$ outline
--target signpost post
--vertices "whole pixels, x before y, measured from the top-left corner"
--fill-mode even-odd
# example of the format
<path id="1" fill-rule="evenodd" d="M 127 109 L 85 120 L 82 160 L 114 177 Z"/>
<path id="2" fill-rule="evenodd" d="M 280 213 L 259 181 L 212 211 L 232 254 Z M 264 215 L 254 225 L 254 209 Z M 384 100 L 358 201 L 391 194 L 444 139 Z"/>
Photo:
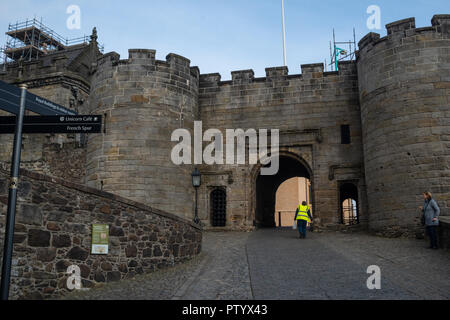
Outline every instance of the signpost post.
<path id="1" fill-rule="evenodd" d="M 15 220 L 17 197 L 17 193 L 19 174 L 22 139 L 22 131 L 23 119 L 25 111 L 26 85 L 21 85 L 20 89 L 21 93 L 19 111 L 16 119 L 13 154 L 11 165 L 11 174 L 9 187 L 8 206 L 6 220 L 5 235 L 3 256 L 1 276 L 0 296 L 1 300 L 8 300 L 11 270 L 11 266 Z"/>
<path id="2" fill-rule="evenodd" d="M 8 206 L 6 220 L 4 248 L 1 274 L 0 297 L 1 300 L 8 300 L 11 274 L 11 266 L 13 250 L 13 243 L 17 198 L 22 140 L 22 133 L 101 133 L 102 117 L 94 115 L 87 115 L 83 116 L 79 115 L 74 111 L 28 92 L 26 85 L 21 85 L 19 88 L 0 81 L 0 109 L 17 115 L 13 117 L 0 117 L 0 134 L 10 134 L 14 133 L 14 145 L 11 166 L 11 174 L 9 188 Z M 42 116 L 30 116 L 24 117 L 25 109 L 41 115 Z M 105 241 L 102 237 L 100 241 Z"/>

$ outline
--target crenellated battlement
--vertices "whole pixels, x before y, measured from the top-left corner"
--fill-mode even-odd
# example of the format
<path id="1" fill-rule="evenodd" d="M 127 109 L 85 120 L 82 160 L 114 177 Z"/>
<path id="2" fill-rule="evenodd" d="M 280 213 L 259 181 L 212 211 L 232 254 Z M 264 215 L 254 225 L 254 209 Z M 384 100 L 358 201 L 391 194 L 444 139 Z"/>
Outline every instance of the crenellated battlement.
<path id="1" fill-rule="evenodd" d="M 339 74 L 344 75 L 357 75 L 357 68 L 356 61 L 352 60 L 353 61 L 338 61 L 338 66 Z"/>
<path id="2" fill-rule="evenodd" d="M 448 26 L 450 23 L 450 14 L 438 14 L 433 16 L 431 22 L 432 22 L 432 26 L 442 26 L 446 25 L 448 28 Z"/>
<path id="3" fill-rule="evenodd" d="M 370 32 L 361 39 L 358 43 L 359 50 L 363 50 L 362 49 L 367 47 L 371 47 L 376 43 L 378 42 L 380 38 L 380 34 L 372 32 Z"/>
<path id="4" fill-rule="evenodd" d="M 426 27 L 416 28 L 415 18 L 413 17 L 396 21 L 386 25 L 387 36 L 381 38 L 380 34 L 372 32 L 369 33 L 361 39 L 358 43 L 359 50 L 358 55 L 363 51 L 369 51 L 377 44 L 388 40 L 401 44 L 402 39 L 422 35 L 428 33 L 442 34 L 444 38 L 450 37 L 450 14 L 439 14 L 432 17 L 431 22 L 431 26 Z"/>
<path id="5" fill-rule="evenodd" d="M 159 60 L 156 59 L 156 50 L 150 49 L 128 49 L 128 59 L 120 59 L 120 55 L 115 52 L 109 52 L 98 59 L 97 64 L 97 77 L 104 72 L 108 73 L 112 68 L 119 67 L 119 70 L 132 68 L 135 72 L 154 72 L 168 74 L 164 78 L 180 81 L 181 78 L 185 84 L 190 82 L 192 80 L 196 83 L 198 83 L 200 76 L 200 72 L 199 68 L 195 66 L 193 67 L 190 66 L 190 60 L 177 54 L 171 53 L 168 54 L 165 61 Z"/>
<path id="6" fill-rule="evenodd" d="M 200 87 L 214 87 L 230 85 L 243 85 L 250 84 L 255 82 L 259 83 L 264 82 L 279 82 L 293 79 L 304 80 L 317 79 L 327 77 L 331 75 L 357 75 L 356 66 L 355 61 L 342 61 L 338 62 L 338 72 L 324 72 L 324 63 L 305 64 L 301 65 L 302 74 L 289 74 L 288 67 L 284 66 L 276 67 L 270 67 L 265 69 L 266 77 L 260 77 L 256 78 L 253 69 L 231 71 L 232 81 L 222 81 L 219 73 L 200 74 Z"/>
<path id="7" fill-rule="evenodd" d="M 200 86 L 201 87 L 218 87 L 221 81 L 221 75 L 218 73 L 210 73 L 208 74 L 200 74 L 199 80 Z"/>
<path id="8" fill-rule="evenodd" d="M 98 59 L 98 65 L 101 66 L 109 63 L 112 66 L 119 64 L 130 64 L 153 65 L 157 65 L 157 64 L 169 66 L 169 67 L 174 69 L 179 68 L 190 68 L 190 60 L 184 57 L 177 54 L 171 53 L 168 54 L 165 61 L 156 60 L 156 50 L 152 49 L 128 49 L 128 59 L 120 59 L 120 55 L 115 52 L 110 52 L 105 54 Z"/>
<path id="9" fill-rule="evenodd" d="M 407 30 L 416 28 L 415 22 L 415 18 L 411 17 L 393 22 L 386 25 L 387 34 L 389 35 Z"/>
<path id="10" fill-rule="evenodd" d="M 316 63 L 314 64 L 305 64 L 301 65 L 302 75 L 304 79 L 318 78 L 323 77 L 324 65 L 323 63 Z"/>
<path id="11" fill-rule="evenodd" d="M 254 78 L 254 71 L 251 69 L 247 69 L 249 70 L 243 70 L 233 71 L 231 72 L 232 78 L 232 84 L 235 85 L 245 84 L 252 83 Z"/>
<path id="12" fill-rule="evenodd" d="M 130 61 L 137 60 L 143 60 L 152 62 L 154 62 L 150 64 L 154 64 L 155 59 L 156 55 L 156 50 L 150 49 L 129 49 L 129 59 Z"/>
<path id="13" fill-rule="evenodd" d="M 181 67 L 184 68 L 189 68 L 190 66 L 190 60 L 184 57 L 173 53 L 169 53 L 166 57 L 166 60 L 169 65 L 173 68 Z"/>
<path id="14" fill-rule="evenodd" d="M 283 80 L 287 79 L 288 73 L 288 67 L 286 66 L 282 66 L 284 67 L 275 67 L 267 68 L 265 69 L 266 73 L 266 77 L 267 81 L 274 81 Z"/>
<path id="15" fill-rule="evenodd" d="M 302 74 L 306 74 L 315 73 L 320 72 L 318 73 L 323 73 L 324 69 L 324 64 L 322 63 L 315 63 L 311 64 L 305 64 L 301 65 Z"/>
<path id="16" fill-rule="evenodd" d="M 168 108 L 188 110 L 194 113 L 196 109 L 200 75 L 199 67 L 191 67 L 189 59 L 173 53 L 169 53 L 164 60 L 156 60 L 156 50 L 150 49 L 128 49 L 128 59 L 122 59 L 118 53 L 110 52 L 102 56 L 98 61 L 96 70 L 92 79 L 92 93 L 90 97 L 91 104 L 102 111 L 107 109 L 130 104 L 133 106 L 137 104 L 153 108 L 157 105 L 164 105 L 164 109 Z"/>

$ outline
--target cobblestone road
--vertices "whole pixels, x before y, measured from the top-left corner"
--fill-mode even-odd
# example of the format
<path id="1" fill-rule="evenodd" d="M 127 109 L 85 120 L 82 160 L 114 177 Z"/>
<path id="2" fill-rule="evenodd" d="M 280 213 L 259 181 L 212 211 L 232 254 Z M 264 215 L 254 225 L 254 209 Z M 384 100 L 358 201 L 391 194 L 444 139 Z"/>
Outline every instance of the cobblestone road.
<path id="1" fill-rule="evenodd" d="M 422 240 L 400 239 L 386 239 L 363 234 L 319 233 L 309 233 L 307 239 L 298 239 L 296 231 L 268 229 L 249 233 L 239 233 L 235 232 L 223 233 L 209 232 L 204 235 L 203 253 L 196 259 L 186 264 L 162 271 L 94 289 L 69 295 L 69 299 L 189 299 L 195 300 L 212 299 L 422 299 L 450 299 L 450 255 L 448 251 L 426 249 L 426 242 Z M 369 276 L 366 272 L 369 265 L 378 265 L 381 269 L 381 290 L 367 290 L 366 281 Z"/>
<path id="2" fill-rule="evenodd" d="M 450 253 L 442 250 L 436 251 L 425 248 L 425 241 L 406 239 L 387 239 L 361 234 L 349 234 L 333 233 L 309 234 L 306 240 L 295 238 L 296 233 L 291 230 L 262 230 L 251 235 L 247 244 L 248 257 L 254 298 L 259 299 L 450 299 Z M 367 267 L 371 265 L 378 265 L 381 270 L 381 290 L 369 290 L 366 284 L 368 276 Z"/>

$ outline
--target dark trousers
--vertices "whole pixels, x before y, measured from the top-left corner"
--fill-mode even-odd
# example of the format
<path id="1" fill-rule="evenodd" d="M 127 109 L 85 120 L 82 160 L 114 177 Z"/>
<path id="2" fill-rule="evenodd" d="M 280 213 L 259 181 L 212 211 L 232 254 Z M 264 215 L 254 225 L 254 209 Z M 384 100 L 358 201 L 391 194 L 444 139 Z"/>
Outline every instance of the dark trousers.
<path id="1" fill-rule="evenodd" d="M 301 236 L 306 237 L 306 231 L 307 221 L 305 220 L 297 220 L 297 227 L 299 232 Z"/>
<path id="2" fill-rule="evenodd" d="M 430 247 L 433 248 L 437 248 L 437 227 L 435 226 L 426 226 L 426 231 L 430 239 Z"/>

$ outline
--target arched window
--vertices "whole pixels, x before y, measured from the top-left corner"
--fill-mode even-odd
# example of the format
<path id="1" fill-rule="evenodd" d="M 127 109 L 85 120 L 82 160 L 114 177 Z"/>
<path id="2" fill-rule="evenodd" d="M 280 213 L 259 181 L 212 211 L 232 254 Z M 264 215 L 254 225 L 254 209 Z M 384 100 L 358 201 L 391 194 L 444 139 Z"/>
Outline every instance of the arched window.
<path id="1" fill-rule="evenodd" d="M 222 227 L 226 226 L 226 192 L 223 188 L 218 188 L 211 191 L 210 201 L 211 215 L 210 213 L 211 219 L 211 225 L 214 227 Z"/>

